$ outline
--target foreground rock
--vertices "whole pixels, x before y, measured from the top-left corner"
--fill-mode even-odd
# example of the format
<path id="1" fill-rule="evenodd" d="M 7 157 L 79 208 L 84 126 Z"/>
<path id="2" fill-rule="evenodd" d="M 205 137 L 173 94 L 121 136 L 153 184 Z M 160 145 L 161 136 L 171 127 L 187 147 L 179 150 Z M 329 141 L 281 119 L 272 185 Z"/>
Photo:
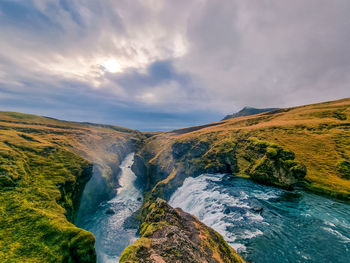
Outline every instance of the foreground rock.
<path id="1" fill-rule="evenodd" d="M 203 224 L 196 218 L 178 208 L 174 209 L 163 200 L 159 198 L 148 207 L 148 213 L 141 227 L 140 233 L 141 237 L 133 244 L 126 248 L 122 254 L 120 262 L 157 262 L 161 263 L 166 262 L 186 262 L 201 263 L 206 262 L 210 263 L 221 262 L 244 262 L 242 258 L 226 243 L 220 234 Z"/>

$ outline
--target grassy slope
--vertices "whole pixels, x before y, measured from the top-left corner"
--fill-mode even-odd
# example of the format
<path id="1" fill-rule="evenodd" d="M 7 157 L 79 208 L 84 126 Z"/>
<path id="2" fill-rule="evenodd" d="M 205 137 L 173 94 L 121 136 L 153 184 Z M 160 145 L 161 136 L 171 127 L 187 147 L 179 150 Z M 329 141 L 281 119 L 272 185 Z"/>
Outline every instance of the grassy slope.
<path id="1" fill-rule="evenodd" d="M 142 154 L 148 157 L 150 164 L 157 167 L 157 171 L 164 171 L 169 177 L 165 177 L 159 172 L 153 183 L 162 180 L 164 185 L 178 183 L 175 179 L 176 172 L 172 172 L 173 167 L 179 171 L 178 176 L 185 170 L 190 170 L 197 166 L 216 166 L 219 155 L 228 156 L 234 153 L 238 168 L 237 175 L 247 176 L 247 168 L 251 165 L 245 156 L 246 150 L 245 142 L 253 138 L 275 144 L 284 149 L 294 152 L 296 161 L 305 165 L 307 169 L 307 174 L 305 178 L 305 187 L 310 190 L 338 198 L 350 200 L 350 171 L 349 167 L 350 157 L 350 98 L 341 100 L 279 110 L 274 112 L 245 117 L 241 117 L 198 127 L 192 127 L 161 134 L 149 138 Z M 174 145 L 181 143 L 186 146 L 186 142 L 192 142 L 192 152 L 197 150 L 198 154 L 190 163 L 174 160 Z M 201 145 L 209 147 L 200 153 Z M 169 163 L 175 164 L 167 167 Z M 207 162 L 203 165 L 203 160 Z M 155 187 L 154 192 L 158 190 Z"/>
<path id="2" fill-rule="evenodd" d="M 110 163 L 117 162 L 118 156 L 109 150 L 111 146 L 117 147 L 140 135 L 137 132 L 114 126 L 102 126 L 61 121 L 32 115 L 0 111 L 0 262 L 94 262 L 94 238 L 91 233 L 75 227 L 72 223 L 76 214 L 83 187 L 91 175 L 91 163 L 98 164 L 107 175 Z"/>

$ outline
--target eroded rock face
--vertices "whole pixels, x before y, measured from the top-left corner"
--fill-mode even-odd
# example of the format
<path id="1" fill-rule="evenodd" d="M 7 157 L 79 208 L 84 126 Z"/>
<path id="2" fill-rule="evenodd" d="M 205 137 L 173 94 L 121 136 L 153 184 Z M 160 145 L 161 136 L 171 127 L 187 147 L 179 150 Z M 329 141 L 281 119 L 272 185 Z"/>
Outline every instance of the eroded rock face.
<path id="1" fill-rule="evenodd" d="M 149 212 L 142 223 L 140 232 L 141 238 L 134 244 L 125 249 L 121 256 L 120 262 L 186 262 L 201 263 L 205 262 L 209 263 L 224 262 L 244 262 L 242 258 L 225 242 L 221 235 L 209 227 L 200 222 L 197 218 L 185 212 L 178 208 L 174 209 L 163 200 L 159 198 L 147 208 Z"/>
<path id="2" fill-rule="evenodd" d="M 284 188 L 290 188 L 302 180 L 306 175 L 306 167 L 302 164 L 295 161 L 295 156 L 293 152 L 285 150 L 278 146 L 264 141 L 252 140 L 246 150 L 250 150 L 254 156 L 251 160 L 252 164 L 247 171 L 251 179 L 265 184 L 269 184 Z"/>
<path id="3" fill-rule="evenodd" d="M 230 138 L 226 137 L 217 138 L 208 136 L 203 138 L 196 136 L 192 137 L 174 138 L 170 137 L 165 139 L 166 143 L 162 143 L 157 144 L 158 141 L 162 142 L 164 138 L 160 136 L 152 141 L 139 153 L 140 159 L 143 163 L 142 169 L 144 174 L 146 174 L 144 182 L 146 192 L 151 192 L 153 202 L 157 196 L 167 200 L 176 189 L 181 186 L 184 180 L 190 176 L 194 177 L 204 173 L 223 173 L 248 177 L 260 183 L 279 187 L 289 189 L 295 185 L 301 183 L 306 175 L 306 168 L 302 163 L 295 161 L 295 155 L 294 153 L 268 141 L 263 141 L 254 137 L 240 136 Z M 166 146 L 158 147 L 162 144 Z"/>

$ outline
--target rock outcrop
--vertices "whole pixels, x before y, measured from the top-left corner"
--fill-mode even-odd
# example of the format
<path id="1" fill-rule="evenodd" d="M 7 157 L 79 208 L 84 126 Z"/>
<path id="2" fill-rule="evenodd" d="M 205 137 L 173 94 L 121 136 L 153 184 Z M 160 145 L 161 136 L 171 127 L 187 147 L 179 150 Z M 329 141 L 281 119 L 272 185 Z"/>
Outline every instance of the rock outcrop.
<path id="1" fill-rule="evenodd" d="M 127 263 L 135 262 L 142 263 L 148 262 L 161 263 L 169 262 L 178 263 L 188 262 L 195 263 L 220 263 L 232 262 L 243 263 L 243 259 L 226 243 L 220 234 L 203 224 L 196 218 L 178 208 L 174 209 L 163 200 L 159 198 L 153 203 L 147 206 L 148 212 L 141 226 L 140 234 L 141 236 L 136 242 L 125 249 L 121 256 L 120 263 Z"/>
<path id="2" fill-rule="evenodd" d="M 292 151 L 285 150 L 277 145 L 255 139 L 256 140 L 251 140 L 251 142 L 247 148 L 244 157 L 252 163 L 246 170 L 246 172 L 253 180 L 261 183 L 274 185 L 283 188 L 290 188 L 302 180 L 306 175 L 306 166 L 295 161 L 295 155 Z"/>

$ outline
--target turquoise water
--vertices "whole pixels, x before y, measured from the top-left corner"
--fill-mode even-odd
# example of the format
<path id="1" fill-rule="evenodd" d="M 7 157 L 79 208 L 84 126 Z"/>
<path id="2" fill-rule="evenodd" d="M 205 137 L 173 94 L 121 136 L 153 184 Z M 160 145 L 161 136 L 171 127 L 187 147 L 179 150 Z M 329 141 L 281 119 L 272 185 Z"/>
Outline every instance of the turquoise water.
<path id="1" fill-rule="evenodd" d="M 187 178 L 182 186 L 172 196 L 169 202 L 173 207 L 180 207 L 184 210 L 195 215 L 202 221 L 222 234 L 227 242 L 233 247 L 249 262 L 263 263 L 302 262 L 315 262 L 350 263 L 350 205 L 301 191 L 287 191 L 257 184 L 247 179 L 232 177 L 219 174 L 206 174 L 195 178 Z"/>

